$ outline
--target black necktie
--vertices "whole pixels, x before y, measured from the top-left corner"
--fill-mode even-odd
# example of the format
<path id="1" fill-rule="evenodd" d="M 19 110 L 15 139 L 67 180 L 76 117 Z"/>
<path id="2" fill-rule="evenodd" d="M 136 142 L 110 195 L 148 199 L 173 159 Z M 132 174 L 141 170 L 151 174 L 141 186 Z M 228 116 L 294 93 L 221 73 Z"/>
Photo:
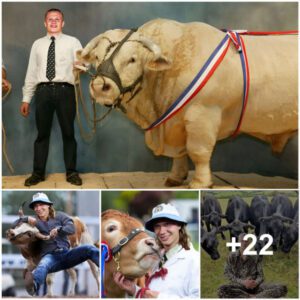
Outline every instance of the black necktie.
<path id="1" fill-rule="evenodd" d="M 53 35 L 51 38 L 52 41 L 50 45 L 48 50 L 47 63 L 46 77 L 50 80 L 48 81 L 52 81 L 55 76 L 55 38 Z"/>

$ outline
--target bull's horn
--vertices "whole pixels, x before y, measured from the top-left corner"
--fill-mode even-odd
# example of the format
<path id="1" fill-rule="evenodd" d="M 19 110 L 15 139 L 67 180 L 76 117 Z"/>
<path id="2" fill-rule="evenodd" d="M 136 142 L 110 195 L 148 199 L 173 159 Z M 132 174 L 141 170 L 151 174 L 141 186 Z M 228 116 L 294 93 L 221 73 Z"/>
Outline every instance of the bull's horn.
<path id="1" fill-rule="evenodd" d="M 139 39 L 140 42 L 148 49 L 154 54 L 154 59 L 156 59 L 160 57 L 161 55 L 161 48 L 155 43 L 151 40 L 143 36 L 140 36 Z"/>
<path id="2" fill-rule="evenodd" d="M 279 217 L 282 221 L 283 222 L 293 223 L 294 221 L 294 220 L 288 217 L 280 216 Z"/>
<path id="3" fill-rule="evenodd" d="M 24 212 L 23 209 L 26 202 L 25 200 L 20 207 L 18 211 L 18 214 L 20 218 L 24 216 Z"/>

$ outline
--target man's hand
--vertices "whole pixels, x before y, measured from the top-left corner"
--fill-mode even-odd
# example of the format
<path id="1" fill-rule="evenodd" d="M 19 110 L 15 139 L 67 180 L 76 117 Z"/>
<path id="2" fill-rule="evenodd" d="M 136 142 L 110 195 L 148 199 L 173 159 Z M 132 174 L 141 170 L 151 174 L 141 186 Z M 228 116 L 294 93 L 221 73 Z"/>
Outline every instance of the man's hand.
<path id="1" fill-rule="evenodd" d="M 30 226 L 35 226 L 37 222 L 37 221 L 34 217 L 30 217 L 29 215 L 28 220 L 28 224 L 32 225 Z"/>
<path id="2" fill-rule="evenodd" d="M 254 289 L 257 285 L 256 281 L 252 279 L 247 279 L 243 281 L 243 285 L 248 289 Z"/>
<path id="3" fill-rule="evenodd" d="M 144 294 L 143 298 L 158 298 L 159 292 L 150 290 L 146 290 Z"/>
<path id="4" fill-rule="evenodd" d="M 7 92 L 9 90 L 10 86 L 10 84 L 8 80 L 4 78 L 2 78 L 2 92 L 3 94 Z"/>
<path id="5" fill-rule="evenodd" d="M 125 291 L 130 295 L 133 296 L 135 292 L 136 288 L 134 282 L 128 279 L 126 279 L 124 275 L 120 272 L 117 272 L 113 274 L 113 278 L 115 282 L 119 287 Z"/>
<path id="6" fill-rule="evenodd" d="M 73 63 L 73 70 L 76 71 L 82 72 L 86 72 L 88 69 L 84 64 L 78 61 L 77 61 Z"/>
<path id="7" fill-rule="evenodd" d="M 58 234 L 58 230 L 59 229 L 55 228 L 51 230 L 49 236 L 50 234 L 50 238 L 55 238 Z"/>
<path id="8" fill-rule="evenodd" d="M 29 103 L 23 102 L 22 103 L 20 108 L 20 112 L 22 116 L 27 117 L 29 115 L 30 111 L 29 109 L 30 105 Z"/>

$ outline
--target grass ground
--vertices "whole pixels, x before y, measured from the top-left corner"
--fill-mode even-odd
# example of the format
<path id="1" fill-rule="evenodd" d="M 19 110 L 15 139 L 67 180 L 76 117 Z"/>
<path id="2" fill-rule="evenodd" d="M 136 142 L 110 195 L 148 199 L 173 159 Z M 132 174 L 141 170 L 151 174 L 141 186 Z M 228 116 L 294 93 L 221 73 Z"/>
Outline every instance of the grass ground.
<path id="1" fill-rule="evenodd" d="M 287 298 L 298 298 L 298 242 L 292 249 L 290 253 L 286 254 L 280 251 L 274 252 L 273 256 L 265 256 L 263 260 L 263 267 L 266 283 L 281 283 L 287 285 L 288 291 Z M 215 261 L 211 260 L 207 253 L 201 250 L 201 298 L 218 298 L 217 293 L 217 288 L 221 285 L 227 282 L 227 280 L 224 276 L 224 268 L 229 251 L 225 243 L 229 241 L 229 233 L 225 232 L 226 242 L 219 238 L 219 250 L 221 258 Z M 234 192 L 230 191 L 226 192 L 222 191 L 223 192 L 214 192 L 221 205 L 223 213 L 225 211 L 228 200 L 233 194 L 239 194 L 246 202 L 250 204 L 252 198 L 257 194 L 266 194 L 270 200 L 274 193 L 273 191 L 265 191 L 255 192 L 251 191 L 243 192 Z M 297 198 L 297 194 L 293 191 L 285 192 L 279 191 L 282 193 L 287 193 L 291 201 L 294 203 Z M 223 221 L 224 226 L 227 221 Z"/>

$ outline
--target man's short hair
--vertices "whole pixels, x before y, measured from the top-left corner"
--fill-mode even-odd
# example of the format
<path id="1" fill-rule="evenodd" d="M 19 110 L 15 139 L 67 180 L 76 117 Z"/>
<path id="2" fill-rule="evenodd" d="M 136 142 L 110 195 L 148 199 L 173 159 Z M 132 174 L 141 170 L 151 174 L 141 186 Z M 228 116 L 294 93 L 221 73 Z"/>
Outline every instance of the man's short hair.
<path id="1" fill-rule="evenodd" d="M 47 17 L 48 13 L 53 12 L 57 12 L 61 14 L 62 16 L 63 21 L 64 19 L 64 15 L 62 11 L 60 9 L 56 8 L 51 8 L 47 10 L 45 14 L 45 20 Z"/>

